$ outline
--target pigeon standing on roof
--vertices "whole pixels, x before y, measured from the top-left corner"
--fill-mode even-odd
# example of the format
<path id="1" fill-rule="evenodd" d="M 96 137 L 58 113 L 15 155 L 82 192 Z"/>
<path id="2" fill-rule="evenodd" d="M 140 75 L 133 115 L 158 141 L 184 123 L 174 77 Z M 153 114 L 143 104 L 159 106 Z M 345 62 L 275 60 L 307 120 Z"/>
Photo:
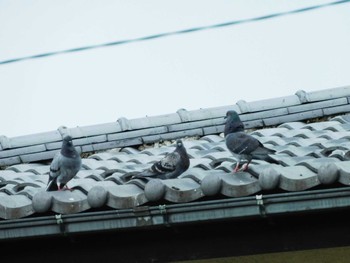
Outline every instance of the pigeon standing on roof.
<path id="1" fill-rule="evenodd" d="M 155 163 L 149 168 L 132 177 L 132 179 L 139 178 L 149 177 L 153 178 L 166 179 L 171 179 L 176 178 L 184 172 L 189 168 L 190 162 L 189 157 L 185 148 L 182 141 L 179 138 L 176 142 L 176 148 L 173 152 L 169 153 L 163 158 L 159 161 Z"/>
<path id="2" fill-rule="evenodd" d="M 279 163 L 268 155 L 276 153 L 275 151 L 267 148 L 258 140 L 252 136 L 244 132 L 244 126 L 238 114 L 233 110 L 231 110 L 226 113 L 226 122 L 224 131 L 226 146 L 230 151 L 237 159 L 237 163 L 234 172 L 242 170 L 247 170 L 250 163 L 253 159 L 257 159 L 266 161 L 270 163 Z M 239 167 L 242 158 L 247 160 L 247 162 L 240 170 Z"/>
<path id="3" fill-rule="evenodd" d="M 66 184 L 77 174 L 81 167 L 82 161 L 80 155 L 76 150 L 73 145 L 71 136 L 67 135 L 63 139 L 61 150 L 54 157 L 51 163 L 50 168 L 49 177 L 49 181 L 46 188 L 46 191 L 52 191 L 61 190 L 65 188 L 69 189 Z"/>

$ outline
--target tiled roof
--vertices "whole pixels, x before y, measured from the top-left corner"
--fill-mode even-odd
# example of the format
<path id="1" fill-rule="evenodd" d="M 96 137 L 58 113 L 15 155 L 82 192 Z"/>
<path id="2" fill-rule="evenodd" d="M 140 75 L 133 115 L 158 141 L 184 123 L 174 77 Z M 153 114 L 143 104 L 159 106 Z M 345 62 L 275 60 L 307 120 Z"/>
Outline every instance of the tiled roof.
<path id="1" fill-rule="evenodd" d="M 350 185 L 350 116 L 342 113 L 350 113 L 350 88 L 338 88 L 313 93 L 299 92 L 295 95 L 263 101 L 248 103 L 241 101 L 231 106 L 193 111 L 180 110 L 173 114 L 130 120 L 123 118 L 114 123 L 58 130 L 53 132 L 12 138 L 1 137 L 0 163 L 5 167 L 0 172 L 0 216 L 1 220 L 35 217 L 51 214 L 68 214 L 85 213 L 94 211 L 134 209 L 153 204 L 179 204 L 205 200 L 235 198 L 275 192 L 287 193 L 312 189 L 345 186 Z M 222 134 L 225 114 L 228 109 L 236 109 L 247 128 L 256 128 L 248 131 L 266 146 L 277 151 L 274 157 L 280 164 L 270 164 L 263 161 L 253 161 L 247 172 L 232 173 L 236 161 L 227 149 Z M 96 152 L 83 158 L 82 169 L 68 184 L 74 191 L 45 192 L 43 188 L 47 185 L 50 160 L 60 147 L 63 133 L 69 133 L 75 138 L 73 142 L 81 152 Z M 125 181 L 128 176 L 149 167 L 169 152 L 173 151 L 174 145 L 170 143 L 157 143 L 163 140 L 171 140 L 184 137 L 184 144 L 190 157 L 190 168 L 177 179 L 144 181 L 139 179 Z M 316 122 L 311 122 L 307 120 L 324 117 Z M 138 147 L 153 142 L 158 142 L 146 147 Z"/>

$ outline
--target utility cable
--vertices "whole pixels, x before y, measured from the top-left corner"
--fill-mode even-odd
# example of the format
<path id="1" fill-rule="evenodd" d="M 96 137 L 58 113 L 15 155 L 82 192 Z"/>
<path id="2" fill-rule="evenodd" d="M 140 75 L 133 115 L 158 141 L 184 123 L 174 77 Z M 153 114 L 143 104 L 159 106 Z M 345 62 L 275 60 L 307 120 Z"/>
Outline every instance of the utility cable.
<path id="1" fill-rule="evenodd" d="M 207 30 L 225 27 L 232 26 L 245 23 L 254 22 L 260 21 L 283 16 L 305 12 L 331 6 L 342 4 L 350 2 L 350 0 L 343 0 L 317 5 L 288 11 L 261 16 L 253 18 L 244 19 L 226 22 L 212 25 L 197 27 L 176 31 L 168 32 L 135 38 L 111 42 L 106 43 L 75 48 L 45 53 L 23 57 L 0 61 L 0 65 L 8 64 L 22 61 L 27 60 L 36 59 L 58 55 L 79 52 L 99 48 L 114 46 L 133 43 L 162 38 L 165 37 L 184 34 Z"/>

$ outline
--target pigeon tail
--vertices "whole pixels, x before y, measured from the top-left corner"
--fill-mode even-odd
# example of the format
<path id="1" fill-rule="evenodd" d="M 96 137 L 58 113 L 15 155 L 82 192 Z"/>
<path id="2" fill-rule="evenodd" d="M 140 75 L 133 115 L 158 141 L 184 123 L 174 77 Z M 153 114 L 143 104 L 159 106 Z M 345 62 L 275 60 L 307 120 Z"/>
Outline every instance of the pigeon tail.
<path id="1" fill-rule="evenodd" d="M 56 191 L 58 190 L 57 181 L 56 183 L 56 178 L 52 179 L 51 178 L 47 185 L 46 190 L 47 191 Z"/>
<path id="2" fill-rule="evenodd" d="M 265 148 L 267 147 L 261 146 L 263 147 L 259 147 L 251 153 L 252 159 L 256 159 L 265 161 L 270 163 L 279 164 L 279 162 L 274 159 L 269 155 L 271 155 L 275 154 L 275 151 L 271 149 Z"/>

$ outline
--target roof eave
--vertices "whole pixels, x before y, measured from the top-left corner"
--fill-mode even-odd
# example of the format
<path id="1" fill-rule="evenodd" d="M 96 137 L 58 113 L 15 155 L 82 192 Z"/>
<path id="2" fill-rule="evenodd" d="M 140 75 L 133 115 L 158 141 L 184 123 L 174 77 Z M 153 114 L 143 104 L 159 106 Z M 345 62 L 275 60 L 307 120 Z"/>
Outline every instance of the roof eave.
<path id="1" fill-rule="evenodd" d="M 69 235 L 107 231 L 114 231 L 132 229 L 139 229 L 161 227 L 169 227 L 182 224 L 188 224 L 202 222 L 208 222 L 218 220 L 231 220 L 248 218 L 269 217 L 286 214 L 290 215 L 295 214 L 315 212 L 327 212 L 331 210 L 344 209 L 350 207 L 350 188 L 344 186 L 343 188 L 320 190 L 314 190 L 291 193 L 260 195 L 238 198 L 234 198 L 219 200 L 204 201 L 181 204 L 174 204 L 154 206 L 143 206 L 132 209 L 128 209 L 98 212 L 89 212 L 78 214 L 48 216 L 9 220 L 0 221 L 0 240 L 7 240 L 11 239 Z"/>

